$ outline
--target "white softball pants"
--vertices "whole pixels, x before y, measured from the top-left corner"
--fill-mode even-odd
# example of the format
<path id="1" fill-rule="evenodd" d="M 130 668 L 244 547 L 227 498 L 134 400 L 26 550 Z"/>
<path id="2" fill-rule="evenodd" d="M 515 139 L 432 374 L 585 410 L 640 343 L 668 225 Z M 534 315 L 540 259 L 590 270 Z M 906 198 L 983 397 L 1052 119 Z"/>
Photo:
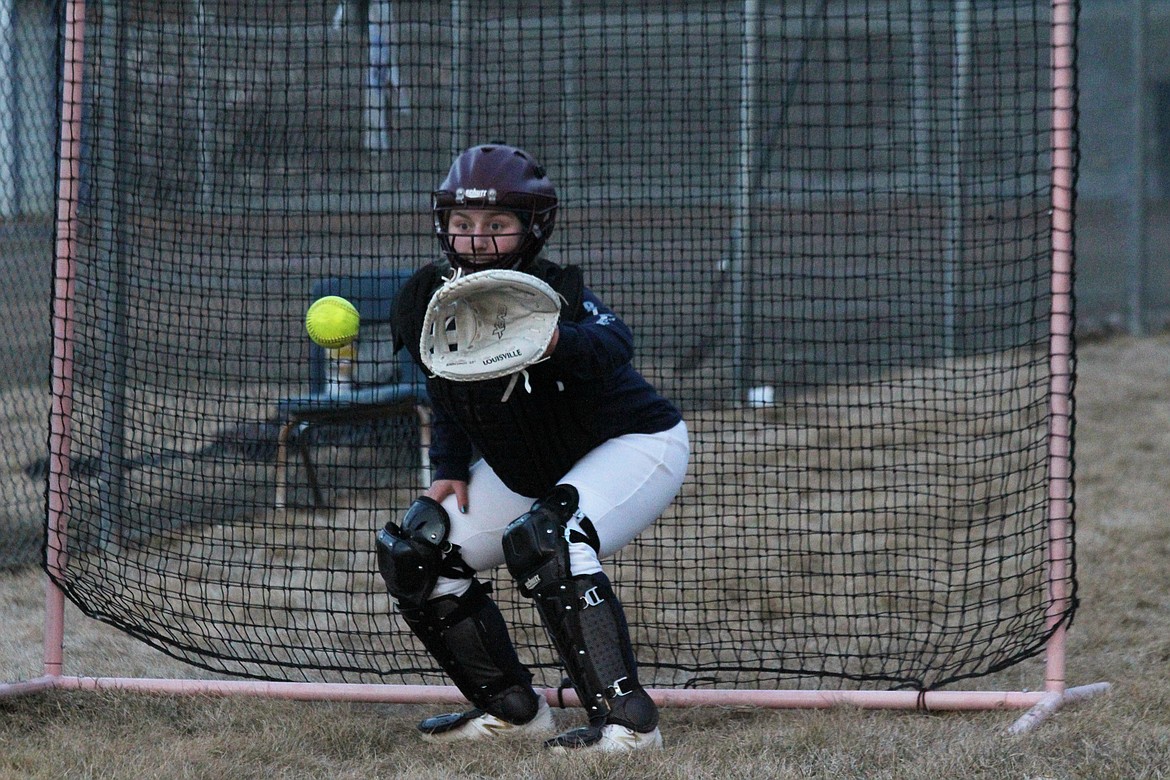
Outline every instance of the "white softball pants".
<path id="1" fill-rule="evenodd" d="M 573 576 L 602 572 L 600 560 L 617 552 L 655 521 L 675 497 L 685 476 L 689 455 L 689 439 L 684 421 L 669 430 L 654 434 L 629 434 L 606 441 L 580 459 L 559 482 L 573 485 L 580 495 L 579 514 L 568 523 L 570 529 L 580 531 L 579 517 L 587 517 L 593 524 L 600 541 L 600 555 L 588 543 L 570 542 L 570 563 Z M 453 495 L 441 502 L 451 519 L 450 542 L 459 546 L 464 561 L 479 573 L 504 564 L 502 533 L 511 522 L 530 510 L 534 500 L 511 491 L 482 459 L 472 465 L 468 491 L 468 514 L 460 513 Z M 470 580 L 440 578 L 431 596 L 462 595 L 470 586 Z"/>

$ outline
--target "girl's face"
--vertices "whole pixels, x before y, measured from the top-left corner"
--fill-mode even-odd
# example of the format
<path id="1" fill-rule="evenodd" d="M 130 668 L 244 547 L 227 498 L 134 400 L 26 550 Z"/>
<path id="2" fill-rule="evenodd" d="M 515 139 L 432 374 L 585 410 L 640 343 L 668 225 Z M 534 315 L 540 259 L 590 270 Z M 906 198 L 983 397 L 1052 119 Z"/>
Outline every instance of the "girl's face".
<path id="1" fill-rule="evenodd" d="M 453 211 L 449 217 L 447 227 L 452 247 L 463 262 L 470 266 L 487 266 L 495 262 L 499 256 L 515 251 L 523 239 L 524 229 L 521 220 L 513 212 L 484 209 L 463 209 Z"/>

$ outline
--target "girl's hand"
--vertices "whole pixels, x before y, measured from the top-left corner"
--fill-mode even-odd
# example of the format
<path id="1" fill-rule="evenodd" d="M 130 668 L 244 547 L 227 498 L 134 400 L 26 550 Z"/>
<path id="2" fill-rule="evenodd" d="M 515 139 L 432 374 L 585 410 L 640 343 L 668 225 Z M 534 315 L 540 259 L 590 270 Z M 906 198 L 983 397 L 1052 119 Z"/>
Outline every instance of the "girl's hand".
<path id="1" fill-rule="evenodd" d="M 547 357 L 551 355 L 555 349 L 559 341 L 559 327 L 553 331 L 552 337 L 548 346 L 542 356 L 543 357 Z"/>
<path id="2" fill-rule="evenodd" d="M 440 503 L 448 496 L 454 495 L 460 512 L 465 514 L 469 511 L 468 496 L 468 483 L 460 480 L 441 479 L 435 481 L 423 494 Z"/>

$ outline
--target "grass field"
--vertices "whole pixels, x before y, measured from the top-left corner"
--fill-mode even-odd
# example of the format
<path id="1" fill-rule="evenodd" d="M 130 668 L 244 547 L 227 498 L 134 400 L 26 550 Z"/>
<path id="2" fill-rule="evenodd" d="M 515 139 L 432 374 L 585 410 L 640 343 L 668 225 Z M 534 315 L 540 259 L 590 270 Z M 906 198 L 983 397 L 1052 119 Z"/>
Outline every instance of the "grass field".
<path id="1" fill-rule="evenodd" d="M 532 741 L 444 748 L 422 744 L 413 735 L 413 722 L 430 711 L 418 706 L 279 702 L 203 697 L 181 698 L 111 693 L 52 693 L 0 701 L 0 778 L 768 778 L 1170 778 L 1170 411 L 1170 335 L 1142 339 L 1120 338 L 1082 344 L 1078 368 L 1077 479 L 1078 559 L 1081 607 L 1070 633 L 1068 680 L 1072 686 L 1107 680 L 1114 688 L 1105 696 L 1066 708 L 1032 734 L 1013 738 L 1005 732 L 1019 713 L 906 713 L 839 708 L 825 711 L 665 710 L 662 716 L 667 749 L 651 755 L 551 758 Z M 201 675 L 189 668 L 71 610 L 66 644 L 67 674 L 130 676 Z M 42 583 L 36 569 L 0 573 L 0 680 L 39 676 Z M 1043 661 L 1036 658 L 978 683 L 979 687 L 1036 688 L 1043 684 Z M 559 723 L 575 723 L 575 712 L 562 712 Z"/>

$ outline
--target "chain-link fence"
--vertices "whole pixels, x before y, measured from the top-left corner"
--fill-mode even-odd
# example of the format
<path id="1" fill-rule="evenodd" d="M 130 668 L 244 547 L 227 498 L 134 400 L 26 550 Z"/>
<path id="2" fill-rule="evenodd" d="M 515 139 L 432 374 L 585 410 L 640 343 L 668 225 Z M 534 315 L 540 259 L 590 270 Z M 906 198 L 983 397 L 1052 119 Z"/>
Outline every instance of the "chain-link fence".
<path id="1" fill-rule="evenodd" d="M 56 18 L 52 0 L 0 0 L 0 310 L 4 313 L 0 336 L 0 438 L 4 466 L 0 484 L 0 569 L 36 562 L 39 555 L 44 514 L 44 457 L 47 450 L 47 425 L 51 339 L 49 320 L 53 249 L 52 220 L 55 187 L 54 142 L 56 121 Z"/>

